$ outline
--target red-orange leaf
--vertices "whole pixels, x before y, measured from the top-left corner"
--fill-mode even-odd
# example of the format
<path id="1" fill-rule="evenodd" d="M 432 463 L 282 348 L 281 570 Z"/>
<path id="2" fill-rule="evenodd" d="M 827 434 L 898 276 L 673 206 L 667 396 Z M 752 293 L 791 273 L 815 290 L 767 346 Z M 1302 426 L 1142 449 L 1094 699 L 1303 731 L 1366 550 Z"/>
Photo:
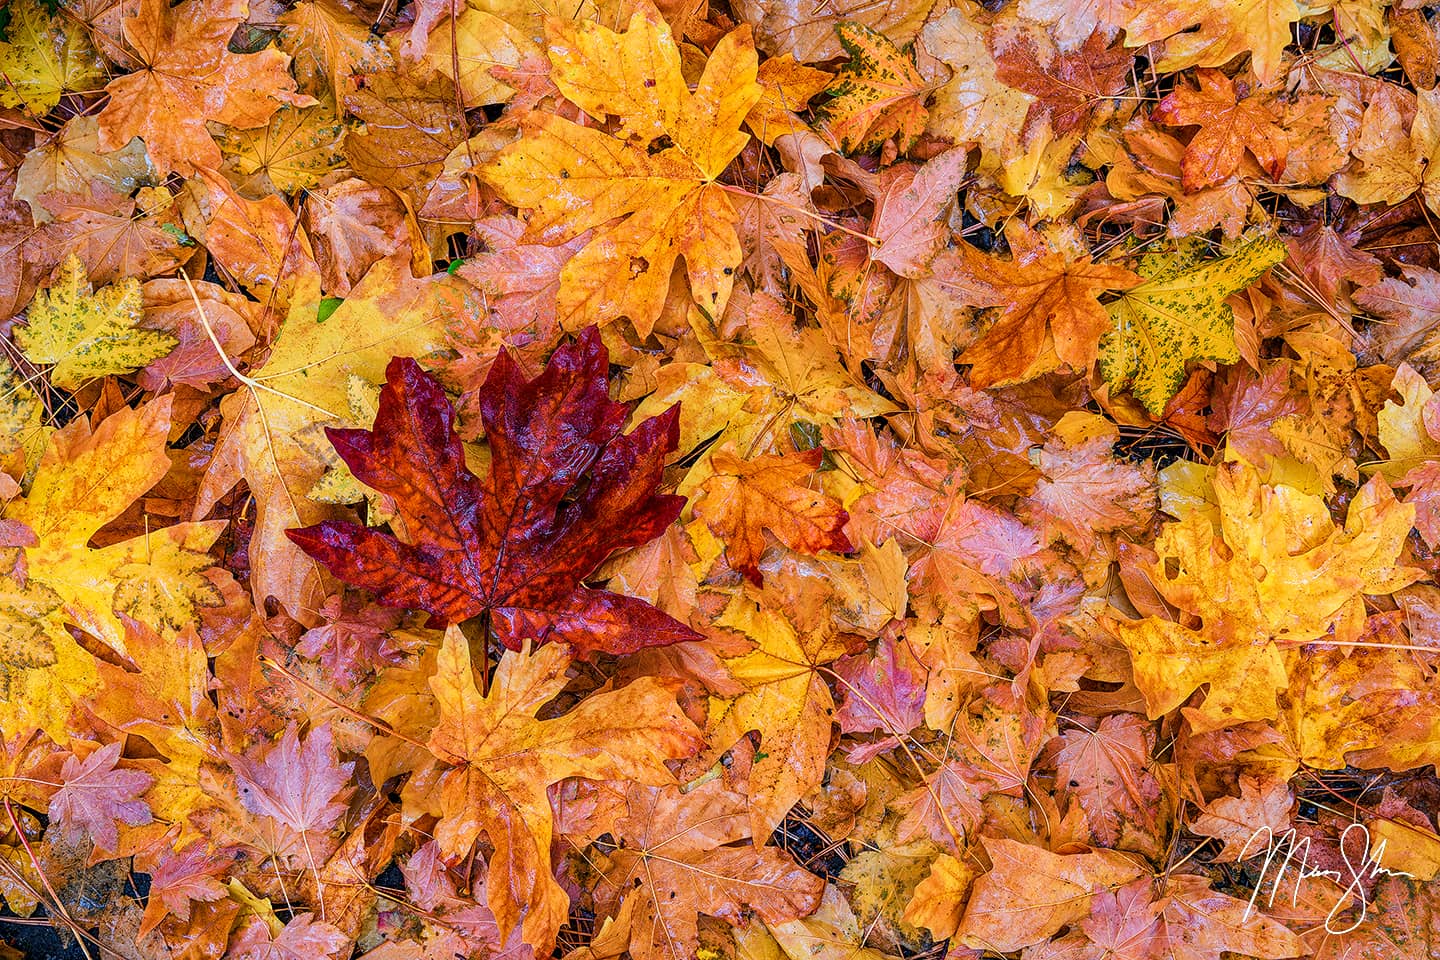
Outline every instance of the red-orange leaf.
<path id="1" fill-rule="evenodd" d="M 1204 69 L 1197 71 L 1198 90 L 1181 86 L 1166 96 L 1154 110 L 1153 119 L 1170 125 L 1199 127 L 1185 152 L 1181 166 L 1183 187 L 1189 192 L 1219 185 L 1237 170 L 1247 148 L 1271 176 L 1279 176 L 1285 165 L 1288 139 L 1274 110 L 1266 103 L 1254 96 L 1243 96 L 1231 79 L 1218 70 Z"/>
<path id="2" fill-rule="evenodd" d="M 731 566 L 757 585 L 762 581 L 759 562 L 765 547 L 764 531 L 768 530 L 790 549 L 813 554 L 825 549 L 848 553 L 853 547 L 842 531 L 849 516 L 839 502 L 806 484 L 822 460 L 823 451 L 818 448 L 789 456 L 762 455 L 746 462 L 727 452 L 717 452 L 712 458 L 715 474 L 707 480 L 693 508 L 726 543 L 726 555 Z"/>
<path id="3" fill-rule="evenodd" d="M 210 120 L 245 129 L 262 125 L 283 103 L 302 104 L 315 102 L 295 92 L 295 82 L 288 72 L 289 57 L 272 47 L 253 54 L 232 54 L 226 44 L 247 15 L 247 0 L 189 0 L 174 8 L 165 0 L 143 0 L 124 22 L 124 37 L 140 59 L 140 68 L 108 83 L 109 102 L 99 116 L 99 145 L 104 151 L 122 149 L 135 135 L 144 139 L 149 156 L 162 171 L 192 172 L 195 164 L 218 168 L 222 155 L 204 125 Z"/>
<path id="4" fill-rule="evenodd" d="M 1104 289 L 1123 289 L 1138 284 L 1141 278 L 1122 266 L 1093 263 L 1088 256 L 1073 259 L 1051 249 L 1039 236 L 1019 226 L 1006 233 L 1014 256 L 1008 262 L 985 256 L 966 244 L 959 245 L 961 265 L 954 280 L 969 281 L 974 292 L 968 295 L 978 306 L 1003 306 L 999 320 L 962 355 L 959 362 L 971 364 L 971 385 L 979 387 L 1022 381 L 1044 373 L 1058 365 L 1048 354 L 1078 370 L 1086 370 L 1095 357 L 1099 339 L 1113 324 L 1097 297 Z"/>

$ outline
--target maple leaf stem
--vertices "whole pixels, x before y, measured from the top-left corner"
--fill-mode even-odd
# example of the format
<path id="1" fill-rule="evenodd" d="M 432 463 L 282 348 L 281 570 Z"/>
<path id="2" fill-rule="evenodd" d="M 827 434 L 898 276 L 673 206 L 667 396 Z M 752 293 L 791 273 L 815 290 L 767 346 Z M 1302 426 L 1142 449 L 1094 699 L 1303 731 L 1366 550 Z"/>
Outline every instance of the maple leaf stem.
<path id="1" fill-rule="evenodd" d="M 480 671 L 480 691 L 482 697 L 489 696 L 489 691 L 491 674 L 490 659 L 490 642 L 496 639 L 491 628 L 491 611 L 487 609 L 481 612 L 479 619 L 481 663 L 482 667 Z"/>
<path id="2" fill-rule="evenodd" d="M 205 312 L 188 272 L 182 269 L 177 272 L 185 284 L 202 326 L 213 347 L 227 370 L 238 380 L 253 391 L 262 390 L 286 399 L 322 414 L 331 419 L 338 419 L 338 415 L 314 404 L 271 387 L 240 372 L 234 365 L 222 346 Z"/>
<path id="3" fill-rule="evenodd" d="M 1302 641 L 1275 641 L 1278 647 L 1295 647 L 1314 646 L 1339 648 L 1350 647 L 1357 647 L 1419 652 L 1434 654 L 1438 648 L 1434 646 L 1363 641 L 1348 641 L 1318 639 Z"/>
<path id="4" fill-rule="evenodd" d="M 1300 288 L 1336 322 L 1336 328 L 1343 332 L 1353 341 L 1356 335 L 1350 324 L 1350 316 L 1340 312 L 1302 275 L 1290 267 L 1287 260 L 1276 265 L 1274 270 L 1288 282 L 1293 283 Z"/>
<path id="5" fill-rule="evenodd" d="M 41 779 L 27 777 L 7 776 L 2 776 L 0 781 L 22 783 L 30 783 L 59 789 L 65 785 L 63 783 Z"/>

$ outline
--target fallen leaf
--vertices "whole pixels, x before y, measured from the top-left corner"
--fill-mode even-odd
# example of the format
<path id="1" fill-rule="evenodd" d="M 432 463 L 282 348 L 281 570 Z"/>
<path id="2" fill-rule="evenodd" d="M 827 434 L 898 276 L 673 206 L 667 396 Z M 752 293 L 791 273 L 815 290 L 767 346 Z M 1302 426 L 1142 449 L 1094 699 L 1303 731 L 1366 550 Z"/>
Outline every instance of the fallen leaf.
<path id="1" fill-rule="evenodd" d="M 440 625 L 485 613 L 492 635 L 514 650 L 526 639 L 564 642 L 584 657 L 596 651 L 618 653 L 695 638 L 693 631 L 642 601 L 578 585 L 612 552 L 654 539 L 680 514 L 682 499 L 655 493 L 665 453 L 675 448 L 676 413 L 649 419 L 629 434 L 620 434 L 626 410 L 605 394 L 606 353 L 593 329 L 577 343 L 557 350 L 542 376 L 528 382 L 503 351 L 491 368 L 480 402 L 492 467 L 483 480 L 469 471 L 444 392 L 411 360 L 391 362 L 374 430 L 331 430 L 327 434 L 358 479 L 393 497 L 415 544 L 349 523 L 331 521 L 287 532 L 292 540 L 346 581 L 368 588 L 386 605 L 428 610 Z M 562 498 L 588 473 L 591 482 L 577 498 L 562 505 Z"/>
<path id="2" fill-rule="evenodd" d="M 1097 345 L 1110 322 L 1097 298 L 1103 290 L 1132 287 L 1141 279 L 1124 267 L 1092 263 L 1089 257 L 1074 259 L 1052 249 L 1043 239 L 1027 230 L 1017 227 L 1010 238 L 1014 258 L 1007 262 L 988 257 L 967 246 L 961 246 L 963 274 L 978 278 L 981 292 L 977 306 L 1002 306 L 998 321 L 961 355 L 958 362 L 971 364 L 971 383 L 977 387 L 1023 381 L 1054 366 L 1042 357 L 1047 344 L 1052 344 L 1053 355 L 1076 370 L 1086 370 L 1095 358 Z"/>
<path id="3" fill-rule="evenodd" d="M 747 30 L 733 31 L 714 48 L 695 94 L 688 91 L 669 29 L 645 3 L 622 34 L 592 23 L 546 22 L 553 78 L 561 92 L 593 117 L 621 116 L 615 136 L 542 112 L 522 120 L 520 141 L 502 150 L 484 175 L 506 201 L 531 210 L 525 237 L 556 246 L 592 229 L 592 238 L 562 269 L 558 297 L 561 324 L 569 331 L 625 316 L 645 336 L 660 314 L 676 258 L 684 257 L 693 300 L 713 318 L 723 314 L 742 255 L 736 231 L 737 215 L 725 187 L 715 181 L 749 138 L 738 128 L 760 95 L 754 46 Z M 643 77 L 639 88 L 620 80 L 629 76 Z"/>
<path id="4" fill-rule="evenodd" d="M 1147 254 L 1137 266 L 1143 282 L 1127 290 L 1107 308 L 1113 327 L 1099 344 L 1100 373 L 1113 390 L 1129 389 L 1150 412 L 1158 416 L 1183 384 L 1189 362 L 1208 359 L 1230 364 L 1240 359 L 1235 340 L 1233 314 L 1224 298 L 1247 288 L 1286 255 L 1283 244 L 1271 237 L 1256 237 L 1242 243 L 1227 256 L 1212 260 L 1202 259 L 1198 244 L 1186 243 L 1170 254 Z"/>
<path id="5" fill-rule="evenodd" d="M 834 499 L 805 485 L 820 464 L 822 451 L 816 450 L 788 456 L 762 456 L 746 462 L 724 451 L 712 455 L 713 475 L 704 483 L 692 509 L 727 543 L 726 554 L 730 565 L 758 585 L 762 579 L 759 563 L 765 548 L 765 530 L 790 549 L 811 554 L 827 549 L 844 553 L 854 549 L 842 531 L 848 516 Z"/>
<path id="6" fill-rule="evenodd" d="M 263 756 L 237 756 L 231 758 L 242 801 L 252 813 L 269 817 L 287 831 L 284 849 L 292 854 L 309 850 L 309 834 L 319 835 L 331 828 L 346 809 L 345 798 L 351 765 L 336 760 L 331 729 L 327 725 L 312 729 L 302 745 L 295 727 L 290 726 L 278 743 L 272 744 Z"/>
<path id="7" fill-rule="evenodd" d="M 54 284 L 38 294 L 28 313 L 28 325 L 15 331 L 16 343 L 31 362 L 51 364 L 50 383 L 71 391 L 90 379 L 132 372 L 169 353 L 178 341 L 163 333 L 135 328 L 141 319 L 141 285 L 132 278 L 95 291 L 79 258 L 72 253 L 61 265 Z"/>
<path id="8" fill-rule="evenodd" d="M 1288 487 L 1263 485 L 1252 467 L 1231 463 L 1218 472 L 1213 483 L 1222 521 L 1218 537 L 1206 516 L 1194 511 L 1179 523 L 1168 524 L 1155 543 L 1160 560 L 1148 568 L 1150 583 L 1170 604 L 1200 617 L 1200 630 L 1161 616 L 1111 624 L 1116 637 L 1130 650 L 1138 685 L 1154 718 L 1182 704 L 1199 685 L 1210 684 L 1204 703 L 1189 713 L 1193 724 L 1213 728 L 1276 716 L 1275 694 L 1288 686 L 1287 659 L 1281 644 L 1301 644 L 1315 639 L 1353 637 L 1357 618 L 1363 622 L 1362 594 L 1387 594 L 1413 581 L 1417 572 L 1398 564 L 1401 545 L 1414 519 L 1410 508 L 1397 502 L 1382 478 L 1374 478 L 1353 501 L 1343 527 L 1336 528 L 1321 499 Z"/>
<path id="9" fill-rule="evenodd" d="M 932 159 L 919 169 L 892 167 L 890 177 L 883 181 L 883 192 L 877 202 L 870 230 L 880 241 L 870 255 L 873 260 L 883 264 L 900 276 L 915 278 L 923 276 L 930 261 L 944 245 L 948 231 L 941 217 L 951 204 L 965 172 L 966 152 L 955 148 Z"/>
<path id="10" fill-rule="evenodd" d="M 99 747 L 83 760 L 73 755 L 67 759 L 59 774 L 61 788 L 50 798 L 49 811 L 65 836 L 72 841 L 87 838 L 93 840 L 100 850 L 115 851 L 120 843 L 116 821 L 135 827 L 151 822 L 150 807 L 140 796 L 152 785 L 153 779 L 145 773 L 135 770 L 117 768 L 122 745 L 118 742 Z"/>
<path id="11" fill-rule="evenodd" d="M 926 85 L 909 58 L 885 35 L 854 21 L 842 21 L 836 28 L 843 48 L 850 58 L 825 92 L 829 98 L 816 113 L 819 121 L 844 151 L 862 153 L 878 148 L 881 143 L 894 137 L 900 153 L 908 152 L 924 128 L 927 116 L 924 104 Z"/>
<path id="12" fill-rule="evenodd" d="M 232 938 L 226 957 L 232 960 L 336 960 L 340 952 L 349 946 L 349 938 L 331 924 L 315 919 L 314 914 L 304 913 L 293 917 L 277 934 L 261 919 L 252 918 L 240 928 L 238 935 Z"/>
<path id="13" fill-rule="evenodd" d="M 1218 838 L 1225 844 L 1215 859 L 1219 862 L 1234 862 L 1244 855 L 1265 851 L 1256 841 L 1256 835 L 1275 837 L 1283 835 L 1291 827 L 1291 813 L 1294 797 L 1287 783 L 1279 780 L 1264 781 L 1254 776 L 1242 776 L 1239 783 L 1240 797 L 1220 797 L 1205 806 L 1205 811 L 1190 824 L 1190 829 L 1200 835 Z"/>
<path id="14" fill-rule="evenodd" d="M 213 902 L 227 896 L 227 889 L 218 880 L 226 865 L 223 860 L 207 856 L 203 842 L 195 842 L 178 851 L 163 849 L 154 857 L 152 866 L 147 858 L 137 859 L 137 865 L 143 864 L 150 878 L 150 890 L 140 928 L 141 935 L 149 934 L 168 914 L 189 921 L 192 902 Z"/>
<path id="15" fill-rule="evenodd" d="M 837 0 L 820 16 L 802 0 L 743 0 L 739 5 L 740 16 L 754 25 L 761 48 L 770 53 L 790 52 L 803 64 L 834 59 L 844 54 L 835 25 L 842 21 L 853 21 L 884 34 L 897 44 L 909 43 L 929 13 L 934 1 L 904 2 L 889 0 L 878 4 L 867 0 Z"/>
<path id="16" fill-rule="evenodd" d="M 99 145 L 106 150 L 121 150 L 135 135 L 144 140 L 149 156 L 160 171 L 190 174 L 196 166 L 219 167 L 221 153 L 205 129 L 206 120 L 243 128 L 261 126 L 282 104 L 305 105 L 309 99 L 295 93 L 295 83 L 288 73 L 288 57 L 274 49 L 251 54 L 232 54 L 226 44 L 248 10 L 248 0 L 188 0 L 174 9 L 162 0 L 142 0 L 124 22 L 124 38 L 138 58 L 139 69 L 110 81 L 105 88 L 111 99 L 99 115 Z"/>
<path id="17" fill-rule="evenodd" d="M 63 601 L 65 618 L 123 656 L 127 647 L 120 613 L 157 628 L 189 622 L 198 607 L 219 603 L 217 590 L 198 573 L 212 564 L 206 552 L 228 522 L 221 520 L 177 524 L 97 549 L 88 546 L 92 536 L 165 475 L 171 461 L 164 450 L 173 399 L 165 396 L 138 409 L 124 408 L 93 427 L 82 417 L 54 434 L 26 499 L 9 503 L 6 516 L 29 525 L 38 542 L 26 550 L 30 582 L 52 590 Z M 51 637 L 67 650 L 74 643 L 57 622 Z"/>
<path id="18" fill-rule="evenodd" d="M 104 64 L 85 34 L 82 23 L 60 17 L 37 0 L 19 0 L 8 7 L 10 18 L 6 28 L 6 39 L 0 43 L 0 69 L 6 80 L 0 87 L 0 107 L 20 107 L 35 116 L 43 116 L 55 108 L 65 93 L 89 91 L 98 85 L 104 75 Z"/>
<path id="19" fill-rule="evenodd" d="M 444 347 L 439 321 L 433 312 L 430 283 L 406 278 L 394 259 L 380 260 L 332 313 L 321 318 L 318 274 L 308 275 L 292 294 L 290 307 L 264 363 L 249 372 L 256 383 L 228 396 L 221 406 L 223 425 L 197 497 L 196 513 L 203 516 L 243 478 L 257 500 L 250 585 L 257 596 L 275 596 L 293 615 L 309 619 L 323 603 L 319 567 L 285 536 L 284 530 L 319 521 L 327 512 L 305 496 L 328 467 L 339 462 L 320 433 L 320 424 L 338 419 L 347 408 L 351 377 L 368 383 L 380 380 L 391 355 L 425 356 Z"/>
<path id="20" fill-rule="evenodd" d="M 758 607 L 748 599 L 737 595 L 716 624 L 740 632 L 754 643 L 754 650 L 725 660 L 725 667 L 747 690 L 731 702 L 716 702 L 710 716 L 712 740 L 729 745 L 753 729 L 761 733 L 761 755 L 757 756 L 749 775 L 750 831 L 757 842 L 767 839 L 792 806 L 822 781 L 835 703 L 820 669 L 847 651 L 844 642 L 817 632 L 800 633 L 782 614 Z"/>
<path id="21" fill-rule="evenodd" d="M 570 656 L 561 645 L 504 654 L 486 696 L 478 691 L 466 640 L 456 627 L 447 630 L 431 683 L 440 716 L 428 742 L 429 750 L 452 767 L 441 776 L 438 788 L 442 819 L 435 835 L 442 852 L 452 858 L 465 856 L 483 833 L 495 849 L 489 868 L 490 903 L 503 938 L 519 924 L 528 943 L 547 950 L 568 913 L 569 898 L 553 877 L 550 866 L 553 813 L 546 788 L 571 776 L 655 785 L 674 781 L 662 760 L 687 756 L 699 746 L 698 732 L 682 714 L 665 684 L 646 676 L 617 691 L 593 695 L 563 716 L 542 720 L 533 716 L 564 689 Z"/>
<path id="22" fill-rule="evenodd" d="M 279 109 L 264 126 L 246 129 L 214 126 L 210 128 L 225 160 L 223 169 L 238 180 L 238 192 L 251 198 L 277 192 L 290 193 L 315 188 L 329 173 L 345 165 L 344 141 L 349 129 L 337 115 L 333 99 L 326 99 L 310 107 L 285 106 Z"/>
<path id="23" fill-rule="evenodd" d="M 1011 840 L 986 837 L 982 843 L 992 862 L 992 869 L 975 879 L 968 903 L 955 935 L 964 944 L 980 949 L 1004 952 L 1020 949 L 1043 941 L 1066 926 L 1083 920 L 1090 912 L 1093 896 L 1108 889 L 1115 889 L 1143 874 L 1139 864 L 1114 850 L 1097 849 L 1090 852 L 1061 855 Z"/>
<path id="24" fill-rule="evenodd" d="M 634 902 L 627 951 L 638 960 L 668 960 L 694 954 L 698 943 L 698 913 L 735 922 L 752 912 L 767 924 L 779 924 L 808 915 L 818 903 L 825 882 L 802 868 L 780 849 L 745 841 L 751 836 L 744 796 L 712 781 L 686 793 L 673 786 L 632 786 L 625 797 L 629 812 L 614 827 L 622 846 L 608 854 L 600 906 L 604 914 L 617 915 L 624 903 Z"/>
<path id="25" fill-rule="evenodd" d="M 1187 191 L 1216 186 L 1235 173 L 1246 149 L 1273 178 L 1283 174 L 1285 157 L 1285 133 L 1274 110 L 1257 95 L 1244 96 L 1232 80 L 1217 70 L 1199 70 L 1196 75 L 1199 89 L 1180 88 L 1166 96 L 1154 110 L 1154 119 L 1172 126 L 1199 126 L 1198 130 L 1187 145 L 1181 165 L 1183 183 Z"/>

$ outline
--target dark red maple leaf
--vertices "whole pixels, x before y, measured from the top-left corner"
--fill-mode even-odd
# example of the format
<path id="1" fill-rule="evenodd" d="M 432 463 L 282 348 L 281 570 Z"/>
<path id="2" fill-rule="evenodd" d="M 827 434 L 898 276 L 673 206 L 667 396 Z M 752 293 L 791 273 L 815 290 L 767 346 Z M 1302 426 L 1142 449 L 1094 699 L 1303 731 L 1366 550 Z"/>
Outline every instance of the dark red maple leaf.
<path id="1" fill-rule="evenodd" d="M 623 653 L 700 637 L 695 632 L 642 600 L 586 587 L 580 583 L 613 552 L 654 540 L 680 514 L 685 498 L 656 493 L 666 455 L 678 446 L 678 406 L 622 432 L 628 408 L 610 400 L 607 391 L 608 354 L 595 328 L 557 350 L 540 376 L 527 382 L 509 353 L 500 351 L 479 394 L 480 413 L 491 455 L 490 472 L 483 479 L 467 470 L 451 404 L 437 382 L 408 357 L 391 360 L 373 430 L 328 429 L 332 444 L 359 480 L 392 497 L 415 543 L 344 521 L 286 531 L 292 540 L 346 582 L 371 590 L 382 605 L 428 610 L 437 626 L 486 613 L 495 638 L 515 650 L 526 640 L 567 642 L 582 657 L 594 652 Z"/>

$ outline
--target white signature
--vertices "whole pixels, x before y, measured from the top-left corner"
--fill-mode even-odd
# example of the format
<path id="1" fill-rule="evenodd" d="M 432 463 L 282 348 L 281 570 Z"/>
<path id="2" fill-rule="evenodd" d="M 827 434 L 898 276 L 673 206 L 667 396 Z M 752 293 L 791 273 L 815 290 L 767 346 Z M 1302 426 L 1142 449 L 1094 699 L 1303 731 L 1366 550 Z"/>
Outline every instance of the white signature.
<path id="1" fill-rule="evenodd" d="M 1350 877 L 1347 883 L 1341 870 L 1325 870 L 1309 862 L 1311 839 L 1307 837 L 1297 839 L 1294 827 L 1275 837 L 1269 827 L 1261 827 L 1252 835 L 1240 853 L 1240 859 L 1246 859 L 1253 845 L 1263 837 L 1265 841 L 1265 858 L 1242 920 L 1249 919 L 1262 888 L 1268 879 L 1273 883 L 1266 907 L 1273 905 L 1286 873 L 1293 866 L 1296 872 L 1291 898 L 1292 906 L 1297 904 L 1301 883 L 1308 878 L 1324 877 L 1344 887 L 1342 894 L 1325 919 L 1324 929 L 1333 936 L 1351 932 L 1364 921 L 1368 905 L 1365 884 L 1367 880 L 1384 876 L 1414 877 L 1407 872 L 1389 869 L 1381 865 L 1387 841 L 1382 839 L 1372 852 L 1368 827 L 1358 822 L 1347 827 L 1339 839 L 1340 856 Z M 1358 863 L 1351 860 L 1347 841 L 1353 831 L 1360 831 L 1364 840 Z M 1335 925 L 1351 903 L 1358 907 L 1356 919 L 1342 928 Z"/>

